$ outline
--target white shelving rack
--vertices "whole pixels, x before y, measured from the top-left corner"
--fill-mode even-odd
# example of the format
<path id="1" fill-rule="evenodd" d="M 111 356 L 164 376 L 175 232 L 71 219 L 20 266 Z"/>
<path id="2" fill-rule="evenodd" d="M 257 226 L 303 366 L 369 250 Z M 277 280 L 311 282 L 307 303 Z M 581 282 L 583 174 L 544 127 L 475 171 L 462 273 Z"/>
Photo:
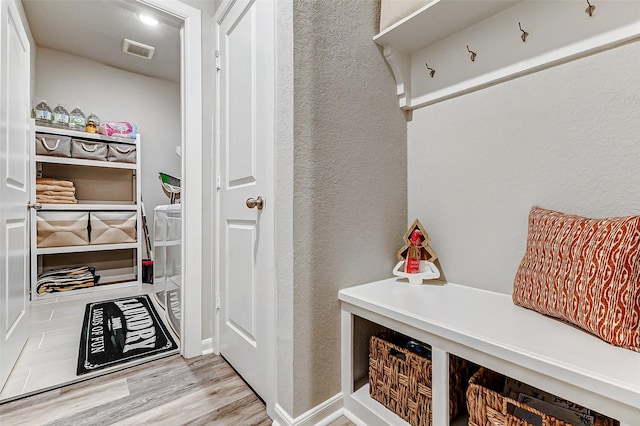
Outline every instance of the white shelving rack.
<path id="1" fill-rule="evenodd" d="M 182 249 L 181 224 L 181 204 L 171 204 L 157 206 L 154 210 L 154 285 L 156 300 L 165 310 L 168 322 L 176 334 L 180 335 L 182 313 L 181 309 L 182 285 L 181 281 L 182 269 L 181 261 Z"/>
<path id="2" fill-rule="evenodd" d="M 75 181 L 77 204 L 42 204 L 38 210 L 31 209 L 30 219 L 31 227 L 31 297 L 33 301 L 132 286 L 141 285 L 142 257 L 142 228 L 140 195 L 141 191 L 140 172 L 140 134 L 135 138 L 108 137 L 104 135 L 34 124 L 32 128 L 31 169 L 31 200 L 36 201 L 36 176 L 51 177 Z M 136 219 L 136 241 L 128 243 L 104 244 L 37 248 L 37 216 L 39 212 L 65 212 L 134 212 Z M 136 150 L 136 163 L 131 163 L 39 155 L 35 155 L 35 133 L 68 136 L 72 139 L 134 145 Z M 37 275 L 51 268 L 48 264 L 54 264 L 59 267 L 84 265 L 88 263 L 96 263 L 96 275 L 101 275 L 97 286 L 66 291 L 41 294 L 37 293 Z M 114 260 L 115 251 L 120 251 Z M 118 194 L 118 189 L 122 190 L 122 194 Z"/>

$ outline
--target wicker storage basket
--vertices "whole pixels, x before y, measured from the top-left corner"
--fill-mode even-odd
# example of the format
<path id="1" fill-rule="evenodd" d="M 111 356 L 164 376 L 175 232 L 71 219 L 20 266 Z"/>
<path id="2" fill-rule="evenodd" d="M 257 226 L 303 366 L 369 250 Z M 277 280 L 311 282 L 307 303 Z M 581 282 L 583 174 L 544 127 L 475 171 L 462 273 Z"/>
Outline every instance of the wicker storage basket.
<path id="1" fill-rule="evenodd" d="M 369 376 L 370 396 L 414 426 L 423 426 L 431 424 L 432 414 L 432 373 L 431 360 L 426 357 L 413 352 L 406 348 L 403 342 L 411 339 L 396 333 L 384 333 L 370 338 L 369 368 Z M 455 356 L 450 356 L 450 418 L 456 417 L 464 406 L 465 390 L 469 379 L 475 370 L 475 365 Z"/>
<path id="2" fill-rule="evenodd" d="M 567 426 L 571 424 L 539 411 L 521 402 L 502 395 L 505 382 L 505 376 L 482 367 L 470 379 L 467 391 L 467 406 L 469 414 L 469 426 L 532 426 L 528 422 L 508 413 L 509 406 L 518 407 L 540 417 L 542 426 Z M 592 412 L 594 419 L 594 426 L 615 426 L 618 422 L 605 416 Z"/>

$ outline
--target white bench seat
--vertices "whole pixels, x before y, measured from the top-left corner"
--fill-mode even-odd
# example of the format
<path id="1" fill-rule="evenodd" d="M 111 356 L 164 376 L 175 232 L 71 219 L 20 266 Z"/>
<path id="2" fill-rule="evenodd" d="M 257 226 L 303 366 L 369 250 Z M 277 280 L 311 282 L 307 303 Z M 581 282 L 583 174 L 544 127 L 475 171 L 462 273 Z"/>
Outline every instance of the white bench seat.
<path id="1" fill-rule="evenodd" d="M 514 305 L 511 296 L 449 283 L 412 285 L 403 280 L 394 278 L 341 290 L 338 295 L 342 305 L 342 383 L 346 411 L 366 423 L 389 424 L 380 417 L 369 417 L 370 407 L 363 406 L 362 398 L 351 398 L 355 392 L 353 381 L 353 317 L 358 316 L 431 344 L 433 349 L 434 399 L 433 425 L 449 425 L 447 389 L 448 353 L 454 354 L 585 406 L 619 420 L 626 425 L 640 425 L 640 353 L 613 346 L 586 332 L 556 320 Z"/>

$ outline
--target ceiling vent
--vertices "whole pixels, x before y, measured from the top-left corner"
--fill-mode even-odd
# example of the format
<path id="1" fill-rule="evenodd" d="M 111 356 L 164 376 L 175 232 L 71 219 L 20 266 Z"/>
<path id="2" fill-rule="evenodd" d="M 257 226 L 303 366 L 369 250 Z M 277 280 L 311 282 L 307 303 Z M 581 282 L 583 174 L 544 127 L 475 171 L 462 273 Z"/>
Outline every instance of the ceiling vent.
<path id="1" fill-rule="evenodd" d="M 124 38 L 122 48 L 123 52 L 139 57 L 147 59 L 152 59 L 155 51 L 155 47 L 149 46 L 142 43 L 131 40 Z"/>

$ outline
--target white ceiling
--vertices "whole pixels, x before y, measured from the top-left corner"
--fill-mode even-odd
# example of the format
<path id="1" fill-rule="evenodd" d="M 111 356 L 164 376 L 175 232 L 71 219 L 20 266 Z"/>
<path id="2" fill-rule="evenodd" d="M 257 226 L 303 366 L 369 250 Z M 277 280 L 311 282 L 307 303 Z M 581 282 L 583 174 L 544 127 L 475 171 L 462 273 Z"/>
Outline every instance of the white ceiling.
<path id="1" fill-rule="evenodd" d="M 144 6 L 133 0 L 22 0 L 29 25 L 37 46 L 53 49 L 93 60 L 110 66 L 144 75 L 178 82 L 180 78 L 180 29 L 182 22 L 173 17 Z M 155 54 L 151 60 L 137 57 L 122 52 L 122 43 L 125 38 L 155 47 Z M 151 15 L 161 22 L 155 26 L 148 26 L 139 21 L 138 16 L 142 12 Z"/>

